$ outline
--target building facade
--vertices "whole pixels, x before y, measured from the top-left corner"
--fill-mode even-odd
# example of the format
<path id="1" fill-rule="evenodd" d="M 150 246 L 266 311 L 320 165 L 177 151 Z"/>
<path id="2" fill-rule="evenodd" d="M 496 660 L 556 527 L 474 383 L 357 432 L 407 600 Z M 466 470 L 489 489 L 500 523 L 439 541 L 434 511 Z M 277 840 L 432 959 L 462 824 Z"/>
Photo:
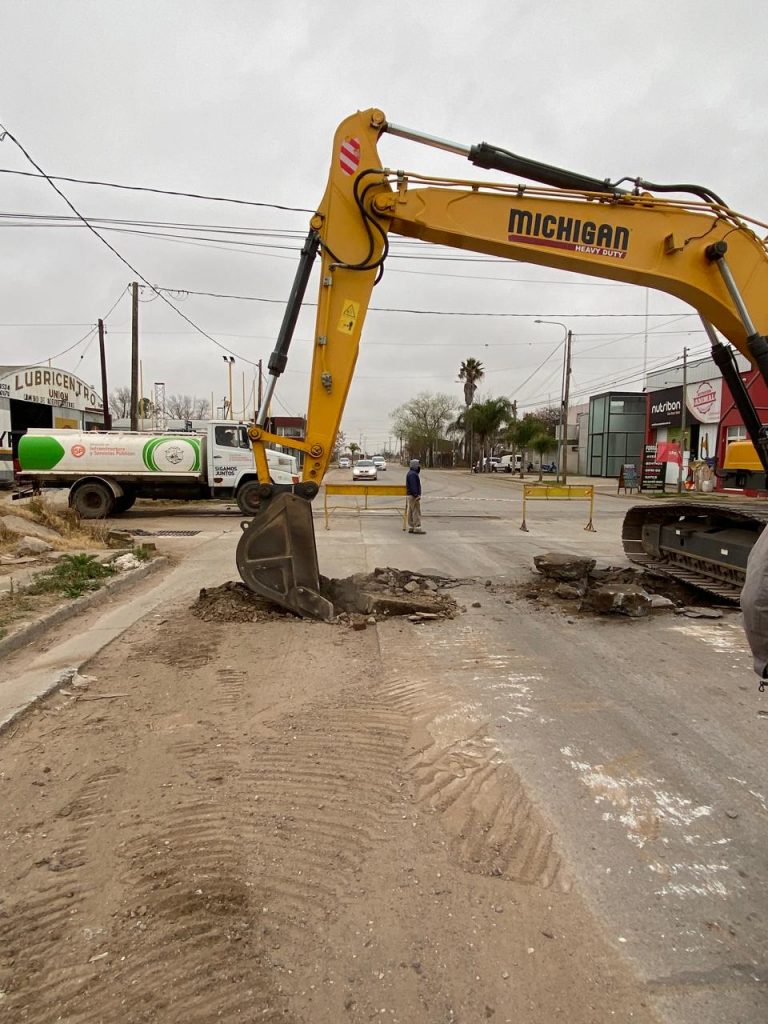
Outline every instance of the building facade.
<path id="1" fill-rule="evenodd" d="M 0 482 L 9 483 L 13 480 L 13 470 L 19 439 L 29 428 L 43 428 L 85 430 L 95 428 L 103 429 L 104 419 L 101 396 L 95 388 L 68 371 L 53 367 L 39 366 L 0 366 Z"/>
<path id="2" fill-rule="evenodd" d="M 682 367 L 678 365 L 648 375 L 649 408 L 648 441 L 652 445 L 667 441 L 679 443 L 682 450 L 684 480 L 690 478 L 690 469 L 705 463 L 714 468 L 723 466 L 728 445 L 733 441 L 748 439 L 745 425 L 719 370 L 710 357 L 689 364 L 686 370 L 685 403 L 685 434 L 683 438 L 683 396 Z M 737 353 L 736 359 L 740 374 L 751 397 L 761 422 L 768 423 L 768 386 L 746 358 Z M 679 476 L 678 465 L 670 462 L 667 466 L 667 483 L 676 484 Z"/>
<path id="3" fill-rule="evenodd" d="M 623 465 L 630 464 L 640 466 L 646 427 L 646 395 L 634 392 L 610 391 L 590 398 L 589 407 L 586 470 L 588 476 L 609 477 L 619 477 Z"/>

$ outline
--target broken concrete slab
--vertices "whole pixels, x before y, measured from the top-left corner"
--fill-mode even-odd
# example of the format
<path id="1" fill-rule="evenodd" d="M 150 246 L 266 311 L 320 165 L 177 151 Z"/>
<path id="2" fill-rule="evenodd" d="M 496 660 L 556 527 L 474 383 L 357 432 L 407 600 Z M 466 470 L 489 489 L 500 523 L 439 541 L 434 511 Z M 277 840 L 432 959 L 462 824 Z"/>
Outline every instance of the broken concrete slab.
<path id="1" fill-rule="evenodd" d="M 33 537 L 53 542 L 62 540 L 60 536 L 55 530 L 17 515 L 9 514 L 0 517 L 0 527 L 10 533 L 17 534 L 21 537 Z"/>
<path id="2" fill-rule="evenodd" d="M 46 541 L 40 538 L 31 536 L 24 536 L 20 542 L 16 545 L 15 551 L 16 557 L 22 557 L 35 556 L 46 553 L 53 550 L 52 545 Z"/>
<path id="3" fill-rule="evenodd" d="M 678 614 L 682 615 L 686 617 L 696 618 L 719 619 L 723 617 L 723 612 L 717 609 L 698 606 L 684 606 L 678 610 Z"/>
<path id="4" fill-rule="evenodd" d="M 596 588 L 590 593 L 590 603 L 594 610 L 601 614 L 620 614 L 635 618 L 647 616 L 651 608 L 651 596 L 640 587 L 633 585 L 623 585 L 607 584 Z"/>
<path id="5" fill-rule="evenodd" d="M 558 583 L 554 591 L 554 595 L 564 600 L 578 600 L 582 598 L 586 591 L 586 579 L 580 581 L 571 583 L 563 582 Z"/>
<path id="6" fill-rule="evenodd" d="M 549 552 L 544 554 L 534 556 L 534 565 L 539 572 L 546 577 L 564 582 L 570 582 L 585 579 L 594 568 L 597 561 L 593 558 L 582 557 L 564 553 Z"/>

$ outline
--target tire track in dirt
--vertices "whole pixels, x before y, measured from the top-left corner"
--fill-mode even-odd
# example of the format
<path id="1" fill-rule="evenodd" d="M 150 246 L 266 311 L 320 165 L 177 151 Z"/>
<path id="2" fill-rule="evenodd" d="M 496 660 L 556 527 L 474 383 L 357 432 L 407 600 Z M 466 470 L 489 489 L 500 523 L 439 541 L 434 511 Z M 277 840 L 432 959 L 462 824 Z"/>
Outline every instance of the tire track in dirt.
<path id="1" fill-rule="evenodd" d="M 252 891 L 246 879 L 237 812 L 221 806 L 216 789 L 237 771 L 239 749 L 234 737 L 235 722 L 243 704 L 245 673 L 220 669 L 205 715 L 212 728 L 197 739 L 189 738 L 191 722 L 180 723 L 177 714 L 165 715 L 165 726 L 152 731 L 151 744 L 165 744 L 176 771 L 203 784 L 183 787 L 175 806 L 157 807 L 151 821 L 129 813 L 121 804 L 121 772 L 114 766 L 89 779 L 61 811 L 68 830 L 51 867 L 58 875 L 31 898 L 7 902 L 0 924 L 0 943 L 5 954 L 3 1010 L 10 1020 L 49 1024 L 64 1020 L 72 1024 L 101 1024 L 105 1019 L 205 1024 L 214 1019 L 290 1022 L 284 1001 L 275 989 L 271 972 L 261 965 L 258 946 L 250 933 Z M 177 674 L 188 678 L 216 652 L 210 636 L 204 643 L 188 645 L 186 656 L 173 659 Z M 95 916 L 86 899 L 93 896 L 94 874 L 102 876 L 112 892 L 108 916 L 103 914 L 95 929 L 78 924 Z M 147 642 L 145 649 L 170 660 L 175 639 L 166 635 L 164 643 Z M 175 783 L 167 782 L 169 797 Z"/>
<path id="2" fill-rule="evenodd" d="M 485 671 L 498 681 L 514 661 L 508 653 L 487 651 L 483 636 L 464 623 L 448 632 L 439 629 L 425 634 L 420 654 L 422 664 L 419 676 L 442 679 L 439 690 L 413 678 L 406 684 L 394 681 L 382 692 L 413 716 L 416 754 L 408 760 L 405 770 L 411 777 L 415 802 L 437 814 L 442 827 L 449 835 L 452 856 L 465 871 L 496 876 L 513 881 L 568 890 L 570 886 L 552 831 L 526 794 L 522 782 L 490 738 L 479 710 L 450 681 L 450 673 L 444 670 L 445 663 L 458 662 L 463 669 L 470 668 L 476 679 Z M 397 673 L 397 645 L 389 646 L 389 633 L 382 628 L 383 646 Z"/>
<path id="3" fill-rule="evenodd" d="M 274 962 L 282 968 L 283 956 L 274 954 L 289 939 L 292 946 L 306 947 L 308 934 L 322 932 L 324 925 L 352 895 L 363 864 L 376 845 L 385 835 L 399 795 L 396 772 L 409 731 L 407 718 L 363 699 L 338 700 L 318 704 L 272 723 L 277 736 L 259 745 L 257 756 L 243 776 L 243 785 L 250 795 L 253 812 L 248 822 L 253 864 L 270 865 L 259 881 L 260 898 L 263 902 L 264 935 L 272 943 Z"/>
<path id="4" fill-rule="evenodd" d="M 3 902 L 0 912 L 0 977 L 12 1020 L 61 1021 L 61 1007 L 84 992 L 88 984 L 88 978 L 73 975 L 70 964 L 49 964 L 51 943 L 65 942 L 72 929 L 73 921 L 84 909 L 87 886 L 88 845 L 92 836 L 101 826 L 103 817 L 110 813 L 110 794 L 120 775 L 119 767 L 111 766 L 89 778 L 77 790 L 73 798 L 54 812 L 67 826 L 59 848 L 33 865 L 52 874 L 40 876 L 39 888 L 30 895 L 16 900 L 12 893 Z M 35 1010 L 30 1017 L 28 1005 L 21 1008 L 15 1017 L 13 1011 L 13 997 L 18 985 L 35 978 Z M 82 930 L 89 940 L 97 931 L 86 925 Z"/>
<path id="5" fill-rule="evenodd" d="M 197 740 L 173 735 L 170 742 L 180 766 L 191 777 L 203 781 L 204 789 L 187 794 L 155 828 L 133 838 L 124 849 L 126 868 L 122 881 L 125 891 L 132 893 L 133 906 L 128 910 L 138 934 L 125 972 L 117 972 L 112 984 L 136 993 L 133 1008 L 134 1018 L 200 1024 L 216 1019 L 275 1022 L 291 1022 L 284 1001 L 274 987 L 272 974 L 262 965 L 259 939 L 252 931 L 254 893 L 246 872 L 239 807 L 219 800 L 216 792 L 221 785 L 236 785 L 242 748 L 235 736 L 245 699 L 246 673 L 227 668 L 217 670 L 206 712 L 214 728 Z M 167 950 L 179 950 L 178 957 L 168 958 Z"/>

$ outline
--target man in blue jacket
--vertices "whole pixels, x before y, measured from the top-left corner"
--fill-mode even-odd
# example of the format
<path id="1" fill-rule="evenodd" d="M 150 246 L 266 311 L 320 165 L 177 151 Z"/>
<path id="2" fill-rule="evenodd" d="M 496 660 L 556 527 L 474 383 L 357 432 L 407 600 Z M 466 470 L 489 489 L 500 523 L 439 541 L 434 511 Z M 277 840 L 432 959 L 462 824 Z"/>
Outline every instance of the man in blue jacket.
<path id="1" fill-rule="evenodd" d="M 421 518 L 420 503 L 421 497 L 420 464 L 418 459 L 412 459 L 406 478 L 407 506 L 407 520 L 409 532 L 415 534 L 422 534 L 426 533 L 421 527 Z"/>

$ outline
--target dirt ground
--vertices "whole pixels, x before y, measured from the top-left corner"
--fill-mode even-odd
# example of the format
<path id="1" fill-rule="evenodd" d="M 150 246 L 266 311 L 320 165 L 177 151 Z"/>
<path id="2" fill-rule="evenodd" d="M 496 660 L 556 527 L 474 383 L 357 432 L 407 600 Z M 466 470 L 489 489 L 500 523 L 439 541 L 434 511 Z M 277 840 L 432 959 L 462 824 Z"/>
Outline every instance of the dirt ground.
<path id="1" fill-rule="evenodd" d="M 332 1024 L 384 1020 L 400 1024 L 486 1021 L 577 1024 L 654 1019 L 624 961 L 605 943 L 563 867 L 555 839 L 514 773 L 482 731 L 467 735 L 457 698 L 444 683 L 423 676 L 412 656 L 418 631 L 451 625 L 392 619 L 362 631 L 280 617 L 246 624 L 207 622 L 185 610 L 147 618 L 91 662 L 83 686 L 71 685 L 41 704 L 0 738 L 0 789 L 3 807 L 0 866 L 0 1019 L 35 1024 L 99 1022 L 205 1024 L 216 1020 Z M 384 663 L 379 642 L 403 654 Z"/>

